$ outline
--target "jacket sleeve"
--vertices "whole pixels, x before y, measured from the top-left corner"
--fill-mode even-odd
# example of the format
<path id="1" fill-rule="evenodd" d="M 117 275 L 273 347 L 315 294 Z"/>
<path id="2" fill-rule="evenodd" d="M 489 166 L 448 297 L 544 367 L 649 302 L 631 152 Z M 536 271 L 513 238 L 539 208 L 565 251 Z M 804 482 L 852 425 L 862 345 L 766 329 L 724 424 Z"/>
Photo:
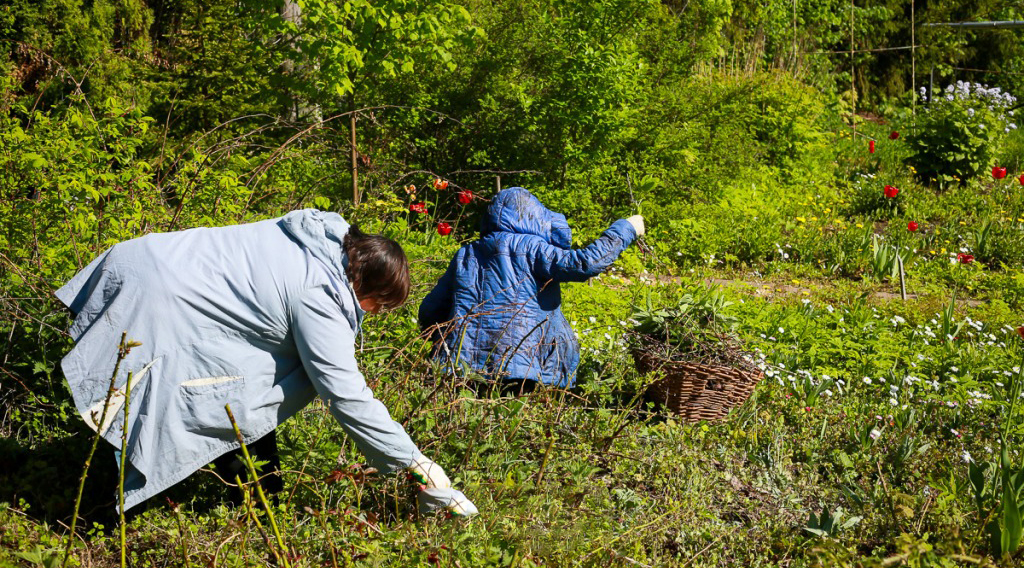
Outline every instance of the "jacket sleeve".
<path id="1" fill-rule="evenodd" d="M 325 288 L 314 288 L 305 292 L 292 306 L 291 320 L 294 339 L 303 365 L 318 394 L 329 406 L 331 413 L 365 456 L 369 465 L 388 473 L 408 466 L 415 459 L 422 455 L 401 425 L 393 420 L 385 406 L 374 397 L 357 365 L 355 355 L 355 335 L 348 319 L 329 290 Z"/>
<path id="2" fill-rule="evenodd" d="M 636 238 L 636 233 L 631 224 L 624 219 L 618 219 L 596 240 L 588 246 L 580 249 L 563 249 L 541 241 L 534 252 L 533 265 L 534 276 L 541 282 L 551 280 L 556 283 L 565 282 L 581 282 L 599 274 L 611 265 Z"/>
<path id="3" fill-rule="evenodd" d="M 452 310 L 453 296 L 453 288 L 457 269 L 456 265 L 457 255 L 450 263 L 445 272 L 421 303 L 418 312 L 418 322 L 421 330 L 425 330 L 434 325 L 447 321 Z"/>

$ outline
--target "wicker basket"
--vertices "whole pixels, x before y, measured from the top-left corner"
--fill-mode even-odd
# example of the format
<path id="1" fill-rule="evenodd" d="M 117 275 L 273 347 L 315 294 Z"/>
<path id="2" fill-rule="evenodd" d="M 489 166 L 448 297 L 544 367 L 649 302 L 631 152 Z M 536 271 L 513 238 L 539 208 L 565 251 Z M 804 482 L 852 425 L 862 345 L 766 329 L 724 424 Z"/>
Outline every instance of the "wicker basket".
<path id="1" fill-rule="evenodd" d="M 649 349 L 635 348 L 633 354 L 638 371 L 645 374 L 654 371 L 661 371 L 666 375 L 651 385 L 645 393 L 645 398 L 658 403 L 688 422 L 720 420 L 725 417 L 730 409 L 743 403 L 763 376 L 763 372 L 755 369 L 749 370 L 724 366 L 707 365 L 681 361 L 667 360 L 653 353 Z"/>

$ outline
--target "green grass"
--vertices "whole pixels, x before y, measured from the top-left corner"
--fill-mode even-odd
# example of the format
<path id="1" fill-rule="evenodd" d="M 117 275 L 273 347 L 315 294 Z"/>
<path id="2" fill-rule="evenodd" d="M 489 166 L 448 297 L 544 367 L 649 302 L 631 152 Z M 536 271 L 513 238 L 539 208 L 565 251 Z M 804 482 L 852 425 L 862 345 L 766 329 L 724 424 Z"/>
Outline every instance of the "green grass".
<path id="1" fill-rule="evenodd" d="M 395 478 L 327 480 L 333 470 L 348 472 L 362 460 L 318 402 L 281 428 L 287 491 L 276 513 L 295 565 L 448 566 L 831 565 L 920 553 L 921 542 L 939 545 L 934 558 L 957 551 L 980 560 L 987 553 L 968 483 L 964 451 L 980 462 L 996 459 L 1002 374 L 1020 363 L 1023 343 L 1010 328 L 1017 314 L 989 303 L 957 306 L 956 322 L 972 321 L 953 344 L 933 342 L 925 330 L 948 299 L 942 292 L 907 302 L 858 295 L 877 290 L 877 284 L 839 282 L 775 272 L 775 289 L 796 279 L 810 291 L 759 296 L 759 288 L 726 286 L 749 347 L 765 354 L 768 373 L 749 402 L 720 424 L 683 424 L 636 399 L 648 378 L 638 376 L 620 339 L 634 302 L 650 293 L 655 301 L 675 294 L 680 284 L 649 285 L 636 278 L 603 277 L 591 283 L 567 287 L 564 303 L 584 345 L 579 387 L 571 392 L 543 390 L 523 398 L 475 398 L 463 384 L 435 375 L 422 356 L 427 346 L 413 336 L 410 308 L 369 323 L 365 369 L 379 395 L 430 457 L 442 464 L 483 513 L 470 520 L 416 517 L 407 485 Z M 272 562 L 272 556 L 243 510 L 216 505 L 220 490 L 209 473 L 200 472 L 175 493 L 181 517 L 161 499 L 129 522 L 128 556 L 141 565 L 239 566 Z M 63 530 L 41 522 L 46 515 L 23 503 L 0 509 L 0 559 L 26 566 L 36 549 L 57 551 Z M 117 530 L 88 526 L 74 553 L 81 565 L 116 565 Z M 828 538 L 805 531 L 810 513 L 819 514 L 823 507 L 862 520 Z M 826 391 L 812 401 L 810 391 L 824 380 Z M 877 440 L 864 436 L 865 429 L 880 431 Z"/>

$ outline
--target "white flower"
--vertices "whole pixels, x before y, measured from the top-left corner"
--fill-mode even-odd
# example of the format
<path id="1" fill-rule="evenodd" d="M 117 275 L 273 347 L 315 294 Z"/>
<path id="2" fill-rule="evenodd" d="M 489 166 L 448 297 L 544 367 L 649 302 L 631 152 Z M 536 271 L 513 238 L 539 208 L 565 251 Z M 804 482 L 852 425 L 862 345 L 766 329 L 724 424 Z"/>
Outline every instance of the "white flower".
<path id="1" fill-rule="evenodd" d="M 872 384 L 872 379 L 866 376 L 862 379 L 864 383 L 869 385 Z"/>
<path id="2" fill-rule="evenodd" d="M 875 428 L 870 431 L 870 436 L 873 440 L 877 440 L 881 435 L 881 431 L 879 429 Z"/>
<path id="3" fill-rule="evenodd" d="M 588 316 L 588 321 L 591 323 L 596 323 L 596 318 L 592 316 L 590 316 L 589 318 Z"/>
<path id="4" fill-rule="evenodd" d="M 965 450 L 961 455 L 961 457 L 965 463 L 971 463 L 973 460 L 969 452 Z"/>
<path id="5" fill-rule="evenodd" d="M 778 329 L 779 333 L 784 333 L 785 331 L 786 330 L 782 327 L 779 327 Z"/>

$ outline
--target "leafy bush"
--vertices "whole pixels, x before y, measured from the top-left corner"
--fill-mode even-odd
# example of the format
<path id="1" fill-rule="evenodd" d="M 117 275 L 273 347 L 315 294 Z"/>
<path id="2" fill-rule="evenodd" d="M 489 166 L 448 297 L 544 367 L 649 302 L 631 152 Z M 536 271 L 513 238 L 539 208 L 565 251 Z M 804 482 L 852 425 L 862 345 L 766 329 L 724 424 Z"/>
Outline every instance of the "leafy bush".
<path id="1" fill-rule="evenodd" d="M 991 167 L 1003 135 L 1016 128 L 1012 109 L 1017 99 L 997 87 L 990 88 L 980 84 L 958 81 L 956 85 L 948 85 L 943 92 L 929 94 L 923 86 L 920 93 L 927 103 L 917 117 L 917 130 L 907 137 L 913 153 L 906 161 L 916 169 L 922 180 L 936 180 L 943 184 L 954 182 L 961 183 Z"/>

